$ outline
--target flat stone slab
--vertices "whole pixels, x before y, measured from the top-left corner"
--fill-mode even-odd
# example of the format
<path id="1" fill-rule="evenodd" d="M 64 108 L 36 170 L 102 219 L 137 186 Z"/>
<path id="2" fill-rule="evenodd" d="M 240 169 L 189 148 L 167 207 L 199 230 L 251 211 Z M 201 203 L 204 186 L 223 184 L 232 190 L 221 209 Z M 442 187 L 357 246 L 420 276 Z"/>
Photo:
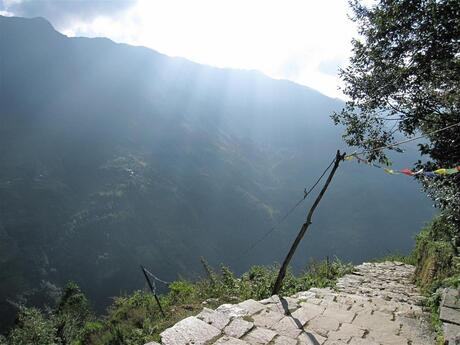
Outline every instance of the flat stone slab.
<path id="1" fill-rule="evenodd" d="M 250 344 L 242 340 L 232 337 L 226 336 L 224 336 L 220 338 L 213 344 L 224 345 L 248 345 Z"/>
<path id="2" fill-rule="evenodd" d="M 267 308 L 263 310 L 258 314 L 252 316 L 253 321 L 256 326 L 264 327 L 269 328 L 273 326 L 281 320 L 284 316 L 284 315 L 278 312 L 272 311 L 273 310 Z"/>
<path id="3" fill-rule="evenodd" d="M 291 314 L 293 318 L 298 320 L 302 325 L 304 325 L 309 321 L 320 315 L 325 311 L 325 307 L 319 306 L 321 305 L 309 304 L 303 304 L 302 307 L 297 310 L 293 313 Z"/>
<path id="4" fill-rule="evenodd" d="M 443 295 L 443 299 L 441 305 L 447 307 L 456 309 L 460 309 L 460 291 L 456 289 L 446 289 Z"/>
<path id="5" fill-rule="evenodd" d="M 247 310 L 246 310 L 241 307 L 237 305 L 229 304 L 223 304 L 216 309 L 216 311 L 220 312 L 226 315 L 231 318 L 240 317 L 246 316 L 248 314 Z"/>
<path id="6" fill-rule="evenodd" d="M 221 335 L 221 331 L 218 329 L 195 317 L 191 316 L 177 323 L 172 327 L 167 329 L 160 334 L 162 344 L 167 345 L 187 345 L 191 344 L 198 345 L 204 344 L 209 342 Z"/>
<path id="7" fill-rule="evenodd" d="M 302 326 L 301 324 L 296 322 L 296 320 L 289 316 L 286 316 L 270 327 L 274 330 L 279 334 L 283 336 L 286 336 L 292 338 L 296 338 L 299 336 L 302 331 Z"/>
<path id="8" fill-rule="evenodd" d="M 299 344 L 312 345 L 322 345 L 328 339 L 312 331 L 305 330 L 298 336 Z"/>
<path id="9" fill-rule="evenodd" d="M 356 313 L 352 311 L 349 311 L 345 309 L 338 308 L 332 307 L 328 307 L 330 308 L 326 308 L 322 315 L 330 317 L 334 319 L 335 319 L 341 323 L 351 323 L 355 317 Z"/>
<path id="10" fill-rule="evenodd" d="M 247 300 L 236 305 L 246 311 L 247 316 L 248 315 L 252 315 L 260 311 L 265 308 L 265 305 L 261 304 L 261 303 L 251 299 Z"/>
<path id="11" fill-rule="evenodd" d="M 460 339 L 460 326 L 453 324 L 445 323 L 443 324 L 443 328 L 444 336 L 445 340 L 449 342 L 449 344 L 455 344 L 456 339 Z"/>
<path id="12" fill-rule="evenodd" d="M 322 336 L 327 337 L 329 332 L 337 331 L 340 327 L 340 323 L 335 319 L 327 316 L 320 315 L 307 323 L 306 329 L 315 331 L 317 333 Z"/>
<path id="13" fill-rule="evenodd" d="M 297 345 L 298 341 L 297 339 L 296 339 L 281 335 L 281 336 L 274 337 L 276 338 L 271 342 L 274 345 Z"/>
<path id="14" fill-rule="evenodd" d="M 442 306 L 440 309 L 440 319 L 441 321 L 455 324 L 460 325 L 460 310 Z"/>
<path id="15" fill-rule="evenodd" d="M 204 308 L 203 311 L 196 316 L 199 319 L 221 330 L 230 323 L 230 318 L 229 316 L 225 314 L 208 308 Z"/>
<path id="16" fill-rule="evenodd" d="M 328 339 L 336 340 L 340 340 L 345 342 L 348 343 L 351 339 L 353 337 L 358 338 L 362 338 L 365 334 L 365 330 L 362 329 L 351 324 L 345 323 L 343 323 L 337 331 L 332 331 L 328 333 Z"/>
<path id="17" fill-rule="evenodd" d="M 276 295 L 274 295 L 267 299 L 263 300 L 267 306 L 267 308 L 269 308 L 273 310 L 284 314 L 287 315 L 293 312 L 299 308 L 300 307 L 298 299 L 290 297 L 280 297 Z"/>
<path id="18" fill-rule="evenodd" d="M 246 341 L 251 344 L 268 344 L 277 334 L 277 333 L 269 329 L 261 327 L 256 327 L 247 335 L 243 338 Z"/>
<path id="19" fill-rule="evenodd" d="M 236 318 L 235 319 L 231 321 L 229 325 L 225 327 L 224 332 L 226 334 L 232 337 L 239 338 L 240 338 L 250 331 L 254 326 L 255 325 L 251 322 L 246 321 L 242 319 Z"/>

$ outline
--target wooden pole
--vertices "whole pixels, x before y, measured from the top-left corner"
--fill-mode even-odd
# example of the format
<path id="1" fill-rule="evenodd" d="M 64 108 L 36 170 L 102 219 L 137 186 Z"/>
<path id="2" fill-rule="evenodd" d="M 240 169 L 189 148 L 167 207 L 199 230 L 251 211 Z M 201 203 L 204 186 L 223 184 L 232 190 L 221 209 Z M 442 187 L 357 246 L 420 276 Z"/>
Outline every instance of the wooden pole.
<path id="1" fill-rule="evenodd" d="M 279 292 L 289 264 L 298 246 L 306 232 L 311 222 L 312 217 L 314 212 L 326 191 L 340 163 L 345 156 L 345 154 L 341 155 L 339 149 L 336 154 L 334 165 L 328 177 L 324 186 L 316 199 L 307 216 L 306 222 L 302 226 L 287 255 L 281 267 L 276 281 L 272 291 L 272 295 L 277 295 Z"/>
<path id="2" fill-rule="evenodd" d="M 146 279 L 150 289 L 153 294 L 158 305 L 161 313 L 164 318 L 165 316 L 165 314 L 163 310 L 157 295 L 156 294 L 156 290 L 155 290 L 151 281 L 148 276 L 146 271 L 144 267 L 141 264 L 141 268 L 145 278 Z"/>

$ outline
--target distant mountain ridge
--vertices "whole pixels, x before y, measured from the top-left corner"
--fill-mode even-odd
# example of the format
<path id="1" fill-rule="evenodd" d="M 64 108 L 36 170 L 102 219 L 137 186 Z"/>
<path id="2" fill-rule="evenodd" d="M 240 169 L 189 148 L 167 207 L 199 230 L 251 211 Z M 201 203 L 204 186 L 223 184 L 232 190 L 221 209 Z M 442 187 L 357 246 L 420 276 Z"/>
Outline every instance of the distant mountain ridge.
<path id="1" fill-rule="evenodd" d="M 227 263 L 240 272 L 250 264 L 279 262 L 303 218 L 305 204 L 276 232 L 257 247 L 251 257 L 240 256 L 246 247 L 269 229 L 331 160 L 337 148 L 343 148 L 339 129 L 328 119 L 332 111 L 341 109 L 342 103 L 311 89 L 288 81 L 273 80 L 257 72 L 212 68 L 178 58 L 171 58 L 146 48 L 117 44 L 107 39 L 69 38 L 57 32 L 44 19 L 0 18 L 0 282 L 0 315 L 11 315 L 11 306 L 5 299 L 18 300 L 18 295 L 32 303 L 42 303 L 69 279 L 78 282 L 99 307 L 108 303 L 108 297 L 144 286 L 138 266 L 141 262 L 166 280 L 200 272 L 199 256 L 205 256 L 212 264 Z M 342 167 L 314 220 L 314 224 L 297 256 L 296 267 L 304 266 L 310 258 L 338 255 L 348 260 L 362 261 L 387 250 L 407 251 L 412 244 L 412 236 L 432 213 L 429 201 L 417 191 L 418 186 L 409 179 L 389 177 L 350 163 Z"/>

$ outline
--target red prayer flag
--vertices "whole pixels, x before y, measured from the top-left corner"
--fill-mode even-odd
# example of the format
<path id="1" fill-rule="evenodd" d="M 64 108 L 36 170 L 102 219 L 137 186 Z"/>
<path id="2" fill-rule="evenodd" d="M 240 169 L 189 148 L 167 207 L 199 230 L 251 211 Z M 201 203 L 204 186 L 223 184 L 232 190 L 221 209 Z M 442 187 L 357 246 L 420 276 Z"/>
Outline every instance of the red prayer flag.
<path id="1" fill-rule="evenodd" d="M 409 176 L 413 176 L 414 174 L 414 172 L 409 169 L 403 169 L 399 171 L 404 174 Z"/>

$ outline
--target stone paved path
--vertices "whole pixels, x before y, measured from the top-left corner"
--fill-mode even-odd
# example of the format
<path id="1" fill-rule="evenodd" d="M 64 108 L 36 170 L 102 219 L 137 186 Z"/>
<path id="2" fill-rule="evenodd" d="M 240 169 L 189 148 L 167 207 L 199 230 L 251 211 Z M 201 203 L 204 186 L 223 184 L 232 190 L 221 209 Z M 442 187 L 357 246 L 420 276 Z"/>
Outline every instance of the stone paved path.
<path id="1" fill-rule="evenodd" d="M 261 301 L 249 300 L 234 305 L 228 304 L 222 305 L 215 310 L 205 309 L 195 317 L 189 317 L 181 321 L 161 334 L 162 345 L 193 345 L 208 344 L 231 345 L 265 344 L 278 345 L 332 345 L 336 344 L 397 345 L 428 345 L 435 344 L 434 336 L 429 330 L 426 315 L 419 306 L 421 298 L 410 279 L 415 267 L 400 263 L 386 262 L 384 263 L 365 263 L 356 267 L 355 273 L 347 275 L 339 279 L 336 290 L 315 288 L 289 297 L 281 298 L 274 296 Z"/>

